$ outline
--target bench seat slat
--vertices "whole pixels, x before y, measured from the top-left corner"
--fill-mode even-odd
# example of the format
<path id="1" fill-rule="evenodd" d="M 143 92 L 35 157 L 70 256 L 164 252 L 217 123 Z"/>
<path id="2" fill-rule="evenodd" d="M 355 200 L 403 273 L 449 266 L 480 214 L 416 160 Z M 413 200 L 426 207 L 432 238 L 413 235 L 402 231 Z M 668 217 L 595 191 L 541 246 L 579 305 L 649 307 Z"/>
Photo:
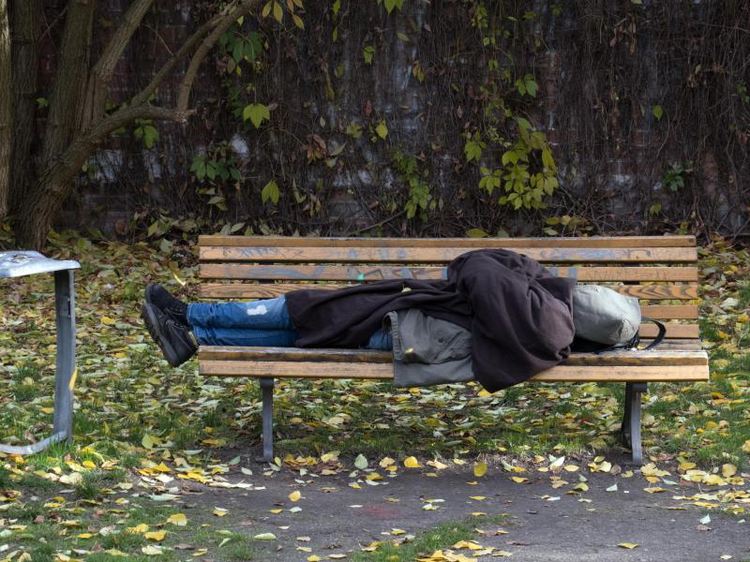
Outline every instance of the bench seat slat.
<path id="1" fill-rule="evenodd" d="M 248 246 L 242 247 L 212 246 L 201 246 L 199 252 L 200 261 L 241 262 L 245 261 L 260 262 L 341 262 L 358 263 L 362 262 L 405 263 L 446 263 L 467 252 L 467 247 L 423 248 L 369 247 L 316 247 Z M 593 263 L 603 263 L 614 262 L 620 263 L 693 262 L 697 261 L 697 247 L 601 248 L 559 248 L 555 247 L 523 248 L 510 248 L 541 262 L 570 263 L 580 262 Z"/>
<path id="2" fill-rule="evenodd" d="M 311 237 L 200 235 L 199 246 L 224 246 L 235 247 L 268 246 L 351 247 L 386 247 L 407 248 L 448 247 L 477 248 L 576 247 L 583 248 L 648 247 L 696 247 L 696 239 L 693 235 L 671 236 L 627 236 L 605 237 L 515 238 L 379 238 Z"/>
<path id="3" fill-rule="evenodd" d="M 200 374 L 205 375 L 213 375 L 288 378 L 330 378 L 337 379 L 348 378 L 390 380 L 394 378 L 392 365 L 380 363 L 344 362 L 275 361 L 229 360 L 204 360 L 199 363 Z M 701 381 L 708 380 L 708 365 L 612 366 L 578 366 L 560 365 L 536 375 L 529 380 L 537 382 L 652 382 Z"/>
<path id="4" fill-rule="evenodd" d="M 392 363 L 392 355 L 390 351 L 370 350 L 266 347 L 208 346 L 202 346 L 199 350 L 199 360 L 270 361 L 347 362 Z M 708 359 L 705 351 L 697 350 L 668 350 L 657 349 L 649 351 L 637 350 L 613 351 L 599 354 L 589 353 L 573 353 L 562 365 L 590 366 L 601 366 L 612 365 L 616 366 L 677 365 L 708 365 Z"/>
<path id="5" fill-rule="evenodd" d="M 222 284 L 206 283 L 201 286 L 201 296 L 207 298 L 233 299 L 274 298 L 295 290 L 310 289 L 334 290 L 346 286 L 341 284 L 302 284 L 288 283 L 266 284 Z M 645 300 L 698 300 L 698 284 L 685 284 L 655 285 L 608 285 L 609 289 Z"/>
<path id="6" fill-rule="evenodd" d="M 346 266 L 338 265 L 297 265 L 291 264 L 275 265 L 254 265 L 246 264 L 240 269 L 230 264 L 203 264 L 199 274 L 203 278 L 225 278 L 228 270 L 232 275 L 240 275 L 240 279 L 255 280 L 327 281 L 377 281 L 389 279 L 407 279 L 440 280 L 446 277 L 446 267 L 426 267 L 355 265 Z M 662 282 L 675 281 L 698 281 L 698 271 L 697 267 L 654 267 L 547 267 L 553 274 L 563 277 L 573 277 L 580 281 L 658 281 Z"/>

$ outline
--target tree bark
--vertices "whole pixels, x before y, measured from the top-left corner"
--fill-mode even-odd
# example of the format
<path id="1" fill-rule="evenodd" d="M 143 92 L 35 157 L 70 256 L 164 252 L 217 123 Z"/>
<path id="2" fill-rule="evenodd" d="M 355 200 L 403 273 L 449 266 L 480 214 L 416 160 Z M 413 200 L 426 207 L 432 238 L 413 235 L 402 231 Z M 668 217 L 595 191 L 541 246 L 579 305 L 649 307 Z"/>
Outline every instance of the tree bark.
<path id="1" fill-rule="evenodd" d="M 46 166 L 59 157 L 71 143 L 80 126 L 80 116 L 82 108 L 82 97 L 86 83 L 90 51 L 93 16 L 97 0 L 76 0 L 67 3 L 67 13 L 61 46 L 57 72 L 49 102 L 49 109 L 42 156 L 42 166 Z"/>
<path id="2" fill-rule="evenodd" d="M 11 143 L 12 117 L 11 72 L 11 48 L 9 18 L 7 0 L 0 0 L 0 220 L 4 219 L 8 211 L 10 185 Z"/>
<path id="3" fill-rule="evenodd" d="M 31 146 L 36 134 L 36 116 L 37 72 L 29 70 L 38 68 L 38 45 L 42 7 L 42 0 L 13 0 L 11 16 L 13 113 L 14 128 L 12 138 L 11 181 L 9 199 L 9 209 L 12 214 L 17 214 L 21 200 L 30 188 L 33 178 L 33 168 L 30 157 Z"/>

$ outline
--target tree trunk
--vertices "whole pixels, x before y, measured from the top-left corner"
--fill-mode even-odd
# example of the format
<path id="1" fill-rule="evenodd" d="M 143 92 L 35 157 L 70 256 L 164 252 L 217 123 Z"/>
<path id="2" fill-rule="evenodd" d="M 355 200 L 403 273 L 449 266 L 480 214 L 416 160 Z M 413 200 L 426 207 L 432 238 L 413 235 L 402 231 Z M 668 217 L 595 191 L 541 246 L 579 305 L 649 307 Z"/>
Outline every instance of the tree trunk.
<path id="1" fill-rule="evenodd" d="M 12 214 L 17 215 L 21 200 L 30 189 L 33 169 L 30 156 L 31 147 L 36 134 L 36 122 L 37 72 L 29 69 L 38 69 L 38 45 L 42 7 L 42 0 L 14 0 L 11 13 L 12 45 L 13 126 L 12 143 L 11 178 L 9 208 Z"/>
<path id="2" fill-rule="evenodd" d="M 12 120 L 11 73 L 11 49 L 8 7 L 7 0 L 0 0 L 0 221 L 7 216 L 10 187 L 11 140 Z"/>
<path id="3" fill-rule="evenodd" d="M 18 244 L 25 248 L 37 250 L 41 249 L 57 212 L 72 190 L 74 179 L 85 159 L 81 163 L 75 158 L 63 158 L 63 153 L 70 149 L 74 138 L 79 131 L 83 96 L 86 88 L 95 0 L 78 0 L 68 3 L 57 73 L 49 101 L 49 111 L 38 179 L 27 191 L 19 206 L 15 229 Z M 71 165 L 77 167 L 71 171 Z"/>

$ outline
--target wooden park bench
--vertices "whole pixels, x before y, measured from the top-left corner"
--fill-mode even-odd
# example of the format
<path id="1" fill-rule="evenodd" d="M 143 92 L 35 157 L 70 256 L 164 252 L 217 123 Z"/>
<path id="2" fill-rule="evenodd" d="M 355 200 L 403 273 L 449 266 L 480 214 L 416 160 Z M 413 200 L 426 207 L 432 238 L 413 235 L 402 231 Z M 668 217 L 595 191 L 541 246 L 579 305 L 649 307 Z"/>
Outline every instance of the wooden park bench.
<path id="1" fill-rule="evenodd" d="M 666 322 L 666 341 L 653 350 L 573 354 L 566 362 L 534 376 L 529 382 L 620 382 L 626 384 L 626 400 L 621 432 L 636 464 L 642 464 L 641 427 L 641 398 L 648 382 L 707 381 L 709 376 L 707 353 L 701 349 L 698 323 L 698 277 L 696 240 L 693 236 L 481 239 L 332 238 L 201 236 L 199 241 L 200 277 L 212 281 L 201 285 L 202 297 L 227 300 L 273 298 L 301 288 L 334 289 L 346 284 L 392 279 L 442 279 L 448 262 L 463 253 L 477 248 L 507 248 L 538 260 L 556 275 L 575 278 L 582 283 L 602 283 L 619 292 L 641 298 L 643 315 Z M 394 378 L 389 351 L 363 350 L 201 346 L 199 350 L 199 373 L 210 376 L 242 376 L 259 378 L 263 401 L 263 460 L 272 460 L 272 397 L 275 378 L 349 378 L 386 380 Z M 643 324 L 639 334 L 647 340 L 657 335 L 657 325 Z"/>

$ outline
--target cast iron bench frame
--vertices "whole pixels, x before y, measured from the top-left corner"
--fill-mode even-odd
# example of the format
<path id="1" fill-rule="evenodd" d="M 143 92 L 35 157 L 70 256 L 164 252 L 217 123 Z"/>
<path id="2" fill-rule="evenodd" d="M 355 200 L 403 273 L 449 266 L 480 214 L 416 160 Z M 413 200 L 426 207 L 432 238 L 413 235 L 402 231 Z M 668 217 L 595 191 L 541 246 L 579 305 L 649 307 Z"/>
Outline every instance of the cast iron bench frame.
<path id="1" fill-rule="evenodd" d="M 666 340 L 654 350 L 617 351 L 598 354 L 576 353 L 563 363 L 531 378 L 528 382 L 625 382 L 626 397 L 621 431 L 624 443 L 632 449 L 632 463 L 642 465 L 641 400 L 649 382 L 708 381 L 708 355 L 701 347 L 698 325 L 698 278 L 696 241 L 694 236 L 632 237 L 464 239 L 352 238 L 247 237 L 216 235 L 199 237 L 200 278 L 213 280 L 201 286 L 201 297 L 226 300 L 274 298 L 300 288 L 335 289 L 347 284 L 390 279 L 442 279 L 448 262 L 462 253 L 479 248 L 506 248 L 535 258 L 557 275 L 577 278 L 578 282 L 607 283 L 611 289 L 640 298 L 643 315 L 664 321 L 667 328 Z M 273 459 L 273 391 L 275 378 L 347 378 L 388 380 L 393 378 L 390 352 L 366 350 L 201 346 L 198 353 L 200 374 L 208 376 L 241 376 L 258 378 L 262 393 L 263 461 Z M 646 341 L 658 331 L 654 324 L 642 324 L 640 334 Z"/>

